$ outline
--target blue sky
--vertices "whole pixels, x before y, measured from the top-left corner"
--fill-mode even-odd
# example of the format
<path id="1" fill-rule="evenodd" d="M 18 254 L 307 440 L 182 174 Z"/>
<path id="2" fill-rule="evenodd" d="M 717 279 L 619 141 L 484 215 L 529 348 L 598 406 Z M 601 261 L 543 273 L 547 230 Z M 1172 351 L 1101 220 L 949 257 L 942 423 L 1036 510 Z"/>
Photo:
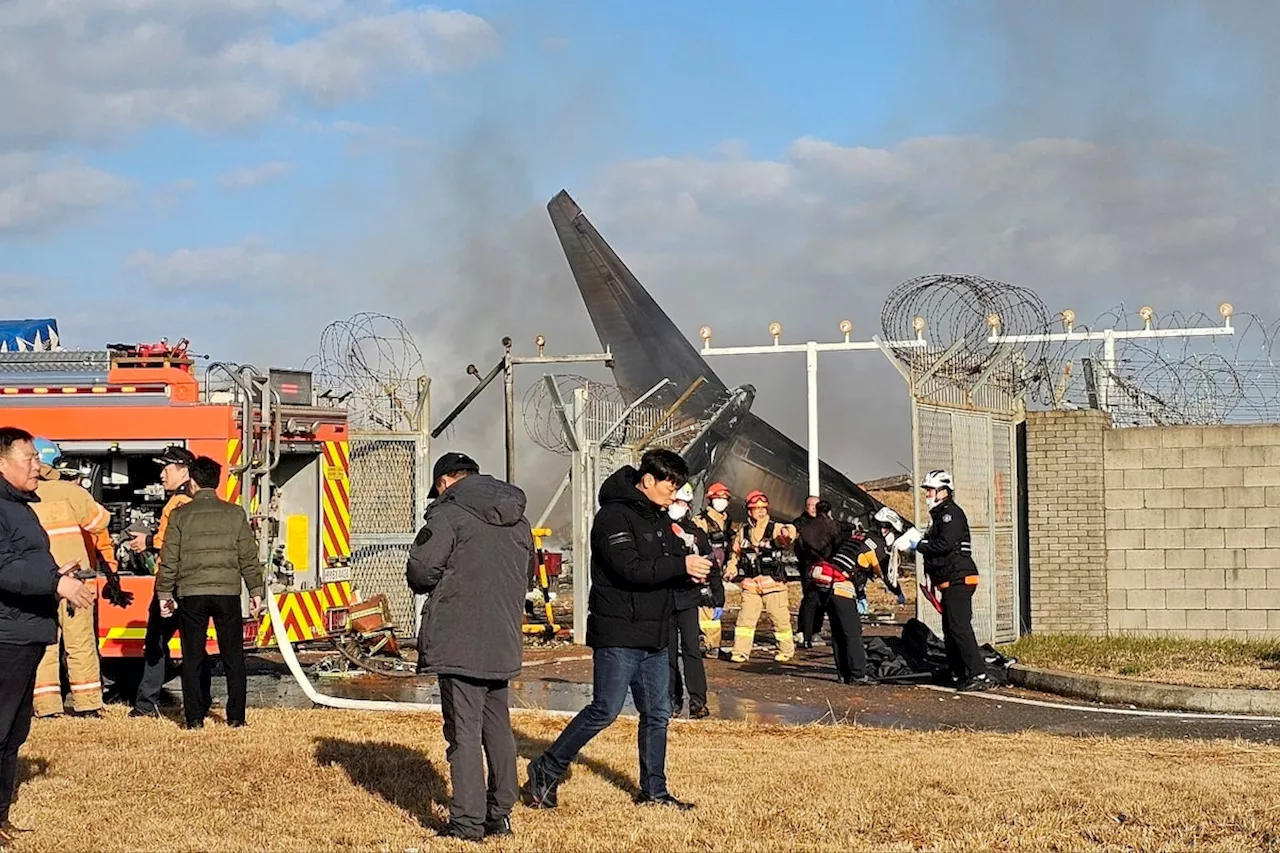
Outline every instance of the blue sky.
<path id="1" fill-rule="evenodd" d="M 135 182 L 142 192 L 129 204 L 97 212 L 88 224 L 31 240 L 6 240 L 5 272 L 127 287 L 130 273 L 119 271 L 119 258 L 137 248 L 164 254 L 183 247 L 231 244 L 252 235 L 284 251 L 299 251 L 326 229 L 319 212 L 335 184 L 372 198 L 397 180 L 394 167 L 381 155 L 347 156 L 345 135 L 308 129 L 312 123 L 348 122 L 394 129 L 424 145 L 424 159 L 485 114 L 512 130 L 518 145 L 532 152 L 528 203 L 537 203 L 562 186 L 583 186 L 611 163 L 657 157 L 710 156 L 726 141 L 737 141 L 751 159 L 778 159 L 798 136 L 812 136 L 849 145 L 884 146 L 915 136 L 980 133 L 1000 137 L 1015 120 L 986 121 L 1008 84 L 1005 45 L 963 12 L 976 4 L 922 0 L 882 3 L 820 1 L 786 5 L 766 2 L 524 3 L 495 1 L 453 4 L 491 22 L 504 40 L 500 57 L 445 75 L 387 75 L 364 96 L 322 111 L 294 97 L 286 110 L 243 128 L 195 133 L 164 122 L 129 130 L 104 146 L 58 145 L 93 166 Z M 229 191 L 217 185 L 218 175 L 268 162 L 288 163 L 288 174 L 261 187 Z M 1088 131 L 1089 118 L 1065 97 L 1062 113 L 1041 121 L 1043 133 Z M 177 209 L 159 208 L 147 199 L 184 182 L 194 182 Z M 583 115 L 567 155 L 554 156 L 565 115 Z M 292 23 L 276 30 L 282 43 L 316 33 L 317 25 Z M 1187 72 L 1195 63 L 1180 63 L 1190 90 L 1216 79 Z M 1178 15 L 1169 14 L 1170 45 L 1179 40 Z M 1074 58 L 1072 73 L 1090 74 Z M 376 227 L 355 221 L 343 228 Z"/>

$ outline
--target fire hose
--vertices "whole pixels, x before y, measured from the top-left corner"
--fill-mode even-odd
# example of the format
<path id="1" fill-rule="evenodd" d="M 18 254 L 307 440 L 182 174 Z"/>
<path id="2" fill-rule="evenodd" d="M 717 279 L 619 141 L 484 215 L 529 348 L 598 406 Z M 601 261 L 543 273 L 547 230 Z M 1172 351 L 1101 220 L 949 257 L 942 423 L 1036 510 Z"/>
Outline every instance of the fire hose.
<path id="1" fill-rule="evenodd" d="M 317 690 L 304 673 L 298 660 L 282 618 L 274 595 L 267 589 L 265 599 L 274 635 L 287 666 L 295 681 L 310 701 L 319 706 L 347 710 L 401 712 L 423 712 L 442 713 L 442 706 L 438 703 L 403 702 L 384 700 L 351 699 L 327 695 Z M 566 718 L 576 717 L 576 712 L 517 707 L 511 707 L 509 712 L 514 715 L 522 714 Z"/>

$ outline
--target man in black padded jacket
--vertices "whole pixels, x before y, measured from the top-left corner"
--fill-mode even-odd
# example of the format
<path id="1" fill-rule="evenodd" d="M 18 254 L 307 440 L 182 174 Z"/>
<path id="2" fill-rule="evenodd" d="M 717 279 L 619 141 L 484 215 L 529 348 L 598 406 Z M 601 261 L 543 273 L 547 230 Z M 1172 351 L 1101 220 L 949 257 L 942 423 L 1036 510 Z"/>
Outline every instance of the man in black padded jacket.
<path id="1" fill-rule="evenodd" d="M 689 577 L 700 582 L 707 577 L 712 563 L 704 557 L 688 554 L 683 541 L 673 533 L 666 511 L 689 473 L 681 456 L 665 449 L 645 452 L 638 469 L 625 465 L 601 485 L 598 510 L 591 530 L 591 582 L 586 643 L 593 649 L 594 687 L 593 701 L 572 720 L 553 745 L 530 763 L 524 802 L 534 808 L 556 808 L 558 785 L 579 751 L 601 731 L 610 726 L 622 710 L 629 689 L 640 717 L 638 750 L 640 774 L 638 804 L 674 806 L 684 811 L 694 807 L 669 794 L 665 772 L 667 729 L 671 713 L 667 649 L 674 610 L 673 591 Z"/>

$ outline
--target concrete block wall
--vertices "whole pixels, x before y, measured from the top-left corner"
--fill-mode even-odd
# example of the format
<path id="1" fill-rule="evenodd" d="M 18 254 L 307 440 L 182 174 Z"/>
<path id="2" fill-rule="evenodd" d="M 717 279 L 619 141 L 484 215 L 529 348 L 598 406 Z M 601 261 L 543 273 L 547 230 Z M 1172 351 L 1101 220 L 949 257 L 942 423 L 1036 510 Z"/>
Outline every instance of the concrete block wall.
<path id="1" fill-rule="evenodd" d="M 1104 438 L 1110 419 L 1099 410 L 1030 412 L 1027 417 L 1027 474 L 1029 494 L 1028 516 L 1031 572 L 1030 579 L 1031 627 L 1038 632 L 1102 635 L 1107 634 L 1109 604 L 1105 550 L 1106 530 L 1105 515 Z"/>
<path id="2" fill-rule="evenodd" d="M 1280 425 L 1108 429 L 1104 434 L 1104 476 L 1109 630 L 1113 633 L 1249 639 L 1280 639 Z"/>

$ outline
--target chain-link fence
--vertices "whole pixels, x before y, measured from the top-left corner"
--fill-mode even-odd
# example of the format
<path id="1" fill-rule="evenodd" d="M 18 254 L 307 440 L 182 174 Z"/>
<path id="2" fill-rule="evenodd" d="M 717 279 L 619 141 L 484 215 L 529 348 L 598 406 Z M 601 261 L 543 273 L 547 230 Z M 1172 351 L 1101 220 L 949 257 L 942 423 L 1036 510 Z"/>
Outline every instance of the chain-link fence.
<path id="1" fill-rule="evenodd" d="M 424 478 L 426 459 L 426 438 L 410 433 L 375 433 L 352 433 L 350 440 L 351 518 L 351 561 L 353 585 L 367 598 L 380 594 L 386 594 L 395 624 L 406 635 L 416 635 L 418 617 L 414 596 L 406 584 L 405 569 L 409 550 L 418 529 L 425 506 Z"/>

